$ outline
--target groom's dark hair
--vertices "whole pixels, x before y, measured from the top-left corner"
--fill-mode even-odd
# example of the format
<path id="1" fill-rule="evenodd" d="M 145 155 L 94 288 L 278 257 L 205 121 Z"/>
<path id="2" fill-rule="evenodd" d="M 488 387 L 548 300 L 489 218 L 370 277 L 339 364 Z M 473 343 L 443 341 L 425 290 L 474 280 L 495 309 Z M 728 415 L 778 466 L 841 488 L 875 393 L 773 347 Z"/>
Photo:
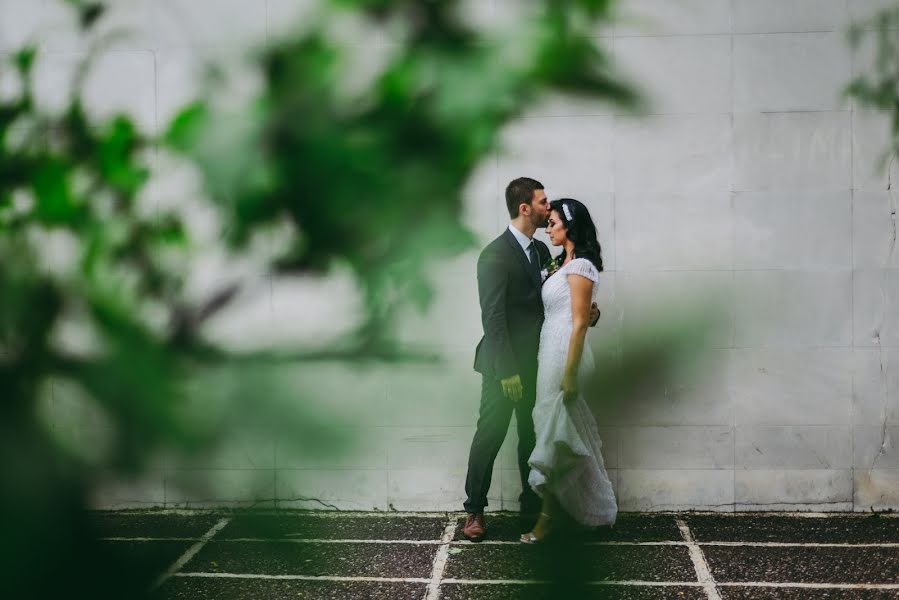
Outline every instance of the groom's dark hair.
<path id="1" fill-rule="evenodd" d="M 511 220 L 519 216 L 519 207 L 522 203 L 529 204 L 532 202 L 535 191 L 545 189 L 541 183 L 533 179 L 525 177 L 520 177 L 510 182 L 506 188 L 505 193 L 506 204 Z"/>

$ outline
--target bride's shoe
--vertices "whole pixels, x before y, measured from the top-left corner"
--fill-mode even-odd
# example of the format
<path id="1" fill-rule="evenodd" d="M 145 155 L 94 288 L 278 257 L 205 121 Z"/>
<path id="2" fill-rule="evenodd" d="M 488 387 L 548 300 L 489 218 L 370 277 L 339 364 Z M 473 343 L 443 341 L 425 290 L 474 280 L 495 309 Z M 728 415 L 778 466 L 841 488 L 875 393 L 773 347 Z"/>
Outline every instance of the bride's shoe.
<path id="1" fill-rule="evenodd" d="M 520 536 L 520 542 L 524 544 L 536 544 L 542 540 L 536 536 L 533 532 L 528 532 Z"/>
<path id="2" fill-rule="evenodd" d="M 522 534 L 519 541 L 524 544 L 537 544 L 543 541 L 547 534 L 545 534 L 541 537 L 539 537 L 532 531 Z M 541 512 L 540 517 L 546 521 L 548 521 L 551 519 L 550 515 Z"/>

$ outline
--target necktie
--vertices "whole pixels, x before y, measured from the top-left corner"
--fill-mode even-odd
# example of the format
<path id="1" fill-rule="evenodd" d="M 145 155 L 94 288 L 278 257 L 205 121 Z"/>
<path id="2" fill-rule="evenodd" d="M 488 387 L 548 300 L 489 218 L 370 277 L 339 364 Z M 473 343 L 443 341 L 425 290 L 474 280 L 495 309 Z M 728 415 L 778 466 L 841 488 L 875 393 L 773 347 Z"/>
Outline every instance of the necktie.
<path id="1" fill-rule="evenodd" d="M 535 244 L 532 240 L 528 248 L 528 252 L 530 259 L 533 274 L 538 280 L 540 276 L 540 269 L 538 256 Z"/>

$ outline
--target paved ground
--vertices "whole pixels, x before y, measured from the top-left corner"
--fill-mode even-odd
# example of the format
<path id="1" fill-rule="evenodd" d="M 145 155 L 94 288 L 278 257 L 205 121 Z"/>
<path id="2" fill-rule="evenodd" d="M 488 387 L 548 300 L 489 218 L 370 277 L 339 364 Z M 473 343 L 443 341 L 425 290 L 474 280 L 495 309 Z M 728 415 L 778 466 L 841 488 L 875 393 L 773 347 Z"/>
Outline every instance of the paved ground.
<path id="1" fill-rule="evenodd" d="M 899 599 L 899 519 L 895 516 L 815 515 L 623 514 L 614 528 L 596 531 L 558 546 L 531 547 L 517 544 L 520 526 L 515 515 L 488 514 L 489 540 L 474 545 L 462 539 L 460 514 L 308 513 L 270 511 L 262 513 L 118 512 L 94 514 L 99 537 L 119 556 L 132 558 L 141 566 L 133 572 L 154 598 L 215 599 L 242 598 L 355 598 L 435 600 L 545 598 L 573 597 L 552 576 L 576 567 L 588 582 L 576 596 L 635 600 L 678 599 L 849 599 L 870 600 Z"/>

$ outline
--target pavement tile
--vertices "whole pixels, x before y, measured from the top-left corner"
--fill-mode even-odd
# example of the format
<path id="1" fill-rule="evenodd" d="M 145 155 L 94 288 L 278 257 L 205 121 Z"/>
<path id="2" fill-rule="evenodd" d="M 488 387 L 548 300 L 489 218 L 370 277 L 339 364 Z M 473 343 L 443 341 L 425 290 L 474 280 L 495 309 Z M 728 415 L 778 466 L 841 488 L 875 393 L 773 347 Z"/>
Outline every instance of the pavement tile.
<path id="1" fill-rule="evenodd" d="M 788 582 L 811 583 L 899 583 L 899 551 L 895 548 L 833 548 L 811 547 L 751 547 L 703 546 L 703 551 L 715 580 L 721 582 Z"/>
<path id="2" fill-rule="evenodd" d="M 193 543 L 189 542 L 160 541 L 138 542 L 104 541 L 100 542 L 102 550 L 114 557 L 114 562 L 108 566 L 115 569 L 113 576 L 122 581 L 128 581 L 133 588 L 145 589 L 160 575 L 166 571 Z"/>
<path id="3" fill-rule="evenodd" d="M 189 537 L 199 538 L 212 528 L 222 517 L 222 515 L 178 515 L 154 513 L 127 513 L 105 512 L 90 512 L 90 519 L 92 526 L 96 532 L 97 537 L 150 537 L 154 538 Z"/>
<path id="4" fill-rule="evenodd" d="M 238 515 L 216 536 L 217 540 L 238 538 L 295 539 L 355 539 L 378 540 L 440 540 L 447 522 L 447 517 L 361 516 L 313 515 L 309 514 L 297 515 Z"/>
<path id="5" fill-rule="evenodd" d="M 192 577 L 174 577 L 164 584 L 152 598 L 156 600 L 168 599 L 175 600 L 323 600 L 351 599 L 370 600 L 420 600 L 425 596 L 426 584 L 382 582 L 334 582 L 258 579 L 228 579 Z"/>
<path id="6" fill-rule="evenodd" d="M 532 584 L 525 585 L 509 584 L 500 585 L 496 584 L 483 585 L 469 584 L 443 584 L 440 589 L 440 600 L 555 600 L 566 595 L 553 586 Z M 594 600 L 703 600 L 707 597 L 700 587 L 664 587 L 605 585 L 601 586 L 595 585 L 589 587 L 586 595 L 580 593 L 578 597 Z"/>
<path id="7" fill-rule="evenodd" d="M 768 542 L 821 543 L 899 543 L 899 518 L 851 515 L 827 517 L 749 516 L 707 515 L 693 515 L 684 517 L 695 539 L 700 542 L 717 541 Z"/>
<path id="8" fill-rule="evenodd" d="M 660 541 L 682 541 L 674 516 L 663 515 L 620 514 L 614 527 L 599 527 L 588 532 L 587 537 L 592 541 L 630 541 L 637 542 Z M 528 528 L 522 527 L 518 514 L 493 514 L 487 513 L 485 517 L 488 530 L 486 539 L 500 541 L 516 541 Z M 462 533 L 465 517 L 460 517 L 455 534 L 454 540 L 464 540 Z"/>
<path id="9" fill-rule="evenodd" d="M 589 580 L 695 581 L 695 572 L 686 547 L 634 546 L 581 546 L 539 545 L 535 546 L 517 545 L 483 545 L 472 544 L 452 546 L 444 577 L 452 579 L 532 579 L 541 580 L 560 575 L 560 569 L 576 570 Z"/>
<path id="10" fill-rule="evenodd" d="M 785 588 L 735 587 L 718 587 L 722 600 L 896 600 L 899 596 L 899 591 L 893 590 L 845 590 L 823 589 L 793 589 Z"/>
<path id="11" fill-rule="evenodd" d="M 429 578 L 437 549 L 437 545 L 340 543 L 240 542 L 214 541 L 209 543 L 191 560 L 183 567 L 182 572 L 196 572 L 250 574 L 287 574 L 321 576 L 345 576 Z"/>
<path id="12" fill-rule="evenodd" d="M 760 547 L 703 545 L 708 542 L 899 543 L 899 518 L 865 516 L 792 517 L 780 515 L 684 515 L 717 581 L 739 584 L 718 586 L 723 600 L 874 600 L 899 599 L 899 590 L 770 588 L 743 585 L 738 582 L 867 583 L 899 583 L 899 549 L 890 548 Z M 182 572 L 429 578 L 437 544 L 329 543 L 291 543 L 290 539 L 438 540 L 447 521 L 441 516 L 345 515 L 288 512 L 282 514 L 237 512 L 230 523 L 183 568 Z M 694 582 L 696 577 L 687 549 L 681 546 L 616 546 L 584 545 L 579 542 L 606 541 L 641 542 L 682 540 L 673 515 L 624 513 L 613 528 L 600 528 L 564 540 L 535 546 L 453 543 L 444 578 L 505 580 L 542 579 L 609 581 L 629 580 Z M 425 595 L 425 583 L 349 582 L 191 577 L 173 577 L 157 592 L 153 598 L 227 599 L 231 598 L 420 599 Z M 612 584 L 588 586 L 588 594 L 565 594 L 557 587 L 539 584 L 442 584 L 441 600 L 473 599 L 490 600 L 572 597 L 638 600 L 704 599 L 702 588 L 695 586 L 625 586 Z M 185 515 L 143 512 L 93 512 L 91 518 L 97 537 L 200 538 L 226 514 Z M 108 558 L 109 568 L 132 589 L 147 586 L 189 548 L 192 542 L 158 541 L 143 542 L 101 541 L 101 550 Z M 522 529 L 517 513 L 488 513 L 489 541 L 517 541 Z M 246 537 L 284 540 L 267 542 L 226 541 Z M 460 520 L 455 539 L 462 540 Z"/>

